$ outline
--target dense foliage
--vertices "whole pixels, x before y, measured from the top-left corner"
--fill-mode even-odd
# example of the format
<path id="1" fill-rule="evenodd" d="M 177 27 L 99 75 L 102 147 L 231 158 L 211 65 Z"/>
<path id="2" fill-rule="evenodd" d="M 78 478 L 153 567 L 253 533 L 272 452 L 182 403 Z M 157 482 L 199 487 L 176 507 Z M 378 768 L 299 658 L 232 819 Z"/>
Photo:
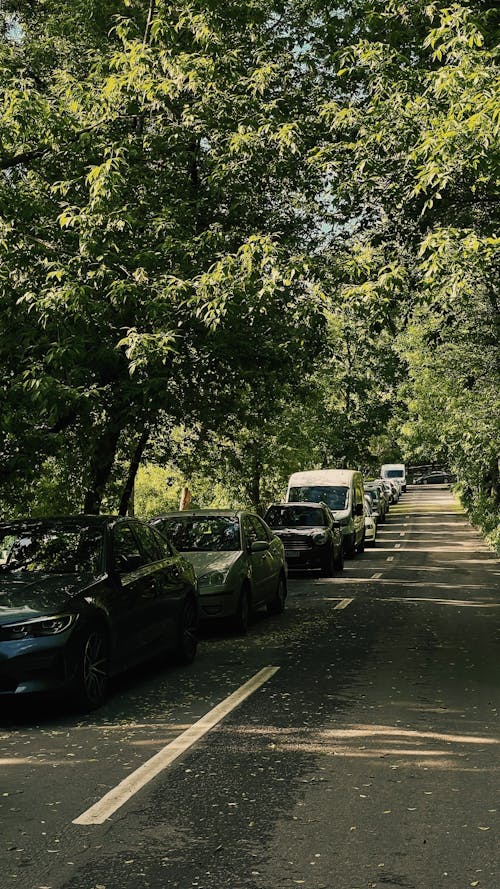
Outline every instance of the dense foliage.
<path id="1" fill-rule="evenodd" d="M 498 13 L 493 3 L 299 0 L 178 0 L 70 0 L 65 4 L 5 0 L 0 10 L 0 268 L 2 400 L 1 499 L 4 512 L 128 509 L 137 472 L 136 507 L 148 513 L 172 504 L 174 487 L 188 480 L 200 502 L 251 502 L 258 507 L 281 495 L 288 472 L 309 465 L 357 465 L 369 470 L 386 459 L 444 463 L 458 475 L 467 502 L 494 530 L 500 505 L 500 298 L 498 292 Z M 166 497 L 152 493 L 163 474 L 175 481 Z"/>

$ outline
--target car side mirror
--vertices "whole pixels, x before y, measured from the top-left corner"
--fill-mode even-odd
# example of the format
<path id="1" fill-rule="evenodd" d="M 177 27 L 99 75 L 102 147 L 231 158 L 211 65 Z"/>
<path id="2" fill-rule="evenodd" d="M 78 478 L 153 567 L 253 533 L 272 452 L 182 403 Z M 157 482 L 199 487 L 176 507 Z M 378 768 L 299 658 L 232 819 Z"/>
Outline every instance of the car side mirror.
<path id="1" fill-rule="evenodd" d="M 332 524 L 332 527 L 337 530 L 340 530 L 342 526 L 341 525 L 340 521 L 335 520 Z"/>
<path id="2" fill-rule="evenodd" d="M 270 547 L 269 541 L 264 541 L 259 540 L 251 542 L 249 549 L 251 553 L 262 553 L 268 551 Z"/>
<path id="3" fill-rule="evenodd" d="M 364 513 L 364 509 L 363 504 L 359 503 L 355 505 L 355 515 L 358 516 L 362 516 Z"/>

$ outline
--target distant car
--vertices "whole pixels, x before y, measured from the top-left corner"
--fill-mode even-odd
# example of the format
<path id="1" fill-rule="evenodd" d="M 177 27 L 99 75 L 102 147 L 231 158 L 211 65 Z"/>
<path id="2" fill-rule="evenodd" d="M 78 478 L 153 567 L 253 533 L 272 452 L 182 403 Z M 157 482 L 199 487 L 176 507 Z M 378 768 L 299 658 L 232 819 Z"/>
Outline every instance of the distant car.
<path id="1" fill-rule="evenodd" d="M 392 502 L 396 504 L 399 500 L 401 492 L 401 488 L 399 483 L 393 479 L 387 479 L 392 491 Z"/>
<path id="2" fill-rule="evenodd" d="M 451 475 L 443 471 L 432 471 L 434 472 L 427 473 L 419 477 L 414 480 L 414 484 L 418 485 L 437 484 L 448 484 L 451 480 Z"/>
<path id="3" fill-rule="evenodd" d="M 373 502 L 371 496 L 365 493 L 365 544 L 373 546 L 375 545 L 377 529 L 377 525 L 376 518 L 373 511 Z"/>
<path id="4" fill-rule="evenodd" d="M 393 492 L 390 484 L 387 479 L 378 478 L 374 481 L 382 490 L 382 495 L 386 500 L 386 512 L 388 512 L 390 506 L 394 501 Z"/>
<path id="5" fill-rule="evenodd" d="M 402 492 L 406 492 L 407 485 L 406 482 L 406 468 L 404 464 L 398 463 L 394 463 L 390 464 L 384 464 L 381 466 L 380 477 L 385 479 L 394 480 L 400 484 Z"/>
<path id="6" fill-rule="evenodd" d="M 329 508 L 324 503 L 308 502 L 292 502 L 284 504 L 274 504 L 269 507 L 265 515 L 265 520 L 272 530 L 282 541 L 289 568 L 302 567 L 320 569 L 323 575 L 329 577 L 342 570 L 344 565 L 343 538 L 339 522 L 336 522 Z"/>
<path id="7" fill-rule="evenodd" d="M 378 503 L 378 514 L 377 521 L 380 525 L 385 521 L 389 506 L 389 502 L 387 493 L 381 481 L 371 480 L 366 482 L 364 488 L 364 493 L 369 493 L 372 497 L 372 492 L 375 492 Z"/>
<path id="8" fill-rule="evenodd" d="M 178 555 L 158 532 L 138 520 L 106 516 L 80 516 L 59 518 L 25 519 L 0 523 L 0 695 L 17 695 L 38 692 L 56 692 L 70 694 L 84 709 L 93 709 L 105 701 L 110 676 L 156 654 L 172 650 L 182 662 L 192 662 L 197 650 L 198 594 L 195 572 L 190 564 Z"/>
<path id="9" fill-rule="evenodd" d="M 200 617 L 205 620 L 229 618 L 237 632 L 246 633 L 251 613 L 255 609 L 265 605 L 269 614 L 278 614 L 284 611 L 287 592 L 287 567 L 282 543 L 258 515 L 248 511 L 216 510 L 189 510 L 157 516 L 150 523 L 170 539 L 174 545 L 193 565 L 198 576 L 200 595 Z"/>
<path id="10" fill-rule="evenodd" d="M 372 510 L 372 514 L 374 518 L 377 525 L 383 523 L 384 519 L 384 514 L 382 511 L 382 506 L 381 501 L 378 490 L 374 488 L 365 487 L 365 496 L 370 497 Z"/>

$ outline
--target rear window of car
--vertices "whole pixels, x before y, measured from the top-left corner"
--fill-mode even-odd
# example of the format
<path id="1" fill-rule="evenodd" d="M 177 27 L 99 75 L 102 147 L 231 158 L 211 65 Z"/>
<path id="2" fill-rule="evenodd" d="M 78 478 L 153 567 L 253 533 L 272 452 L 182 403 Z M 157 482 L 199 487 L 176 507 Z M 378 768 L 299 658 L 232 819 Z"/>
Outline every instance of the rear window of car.
<path id="1" fill-rule="evenodd" d="M 265 520 L 268 525 L 273 528 L 295 527 L 308 526 L 324 526 L 327 524 L 323 509 L 315 509 L 310 507 L 292 506 L 272 506 L 266 514 Z"/>
<path id="2" fill-rule="evenodd" d="M 75 527 L 60 525 L 48 525 L 42 523 L 33 525 L 12 525 L 0 529 L 0 568 L 3 573 L 11 573 L 26 572 L 32 574 L 72 574 L 87 573 L 98 574 L 102 567 L 103 529 L 99 526 L 83 524 Z"/>
<path id="3" fill-rule="evenodd" d="M 186 515 L 180 516 L 165 517 L 158 521 L 157 526 L 162 533 L 171 540 L 176 550 L 181 552 L 198 551 L 237 551 L 241 549 L 239 520 L 237 516 Z"/>

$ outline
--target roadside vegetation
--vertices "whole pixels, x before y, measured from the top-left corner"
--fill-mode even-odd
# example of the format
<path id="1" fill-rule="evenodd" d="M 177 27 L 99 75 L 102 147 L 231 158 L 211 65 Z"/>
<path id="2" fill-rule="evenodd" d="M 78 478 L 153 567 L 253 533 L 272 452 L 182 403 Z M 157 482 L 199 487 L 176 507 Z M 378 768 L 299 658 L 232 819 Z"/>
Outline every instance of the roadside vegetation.
<path id="1" fill-rule="evenodd" d="M 310 466 L 358 466 L 368 471 L 390 460 L 444 465 L 457 476 L 465 506 L 500 547 L 500 325 L 498 201 L 500 105 L 498 73 L 499 13 L 493 2 L 452 3 L 307 0 L 69 0 L 65 3 L 4 0 L 0 8 L 0 350 L 1 380 L 0 503 L 2 515 L 109 511 L 127 513 L 133 494 L 137 514 L 150 515 L 178 505 L 180 489 L 188 483 L 197 504 L 265 506 L 282 493 L 289 473 Z"/>

